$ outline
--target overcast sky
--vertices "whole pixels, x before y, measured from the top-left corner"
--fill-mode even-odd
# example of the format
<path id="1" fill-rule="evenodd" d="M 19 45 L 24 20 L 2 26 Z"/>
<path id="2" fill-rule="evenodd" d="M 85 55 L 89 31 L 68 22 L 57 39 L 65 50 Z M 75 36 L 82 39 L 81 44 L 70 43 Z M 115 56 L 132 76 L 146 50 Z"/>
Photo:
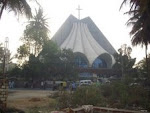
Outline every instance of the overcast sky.
<path id="1" fill-rule="evenodd" d="M 125 12 L 129 9 L 126 5 L 120 12 L 119 9 L 121 4 L 123 0 L 39 0 L 40 3 L 43 8 L 44 14 L 48 19 L 49 24 L 49 28 L 51 32 L 50 35 L 51 38 L 68 17 L 71 14 L 78 18 L 78 13 L 77 8 L 79 4 L 81 8 L 81 12 L 80 19 L 84 18 L 88 16 L 92 19 L 97 26 L 103 33 L 105 36 L 116 50 L 116 51 L 120 48 L 122 44 L 126 44 L 132 47 L 131 44 L 129 32 L 131 28 L 125 25 L 126 21 L 130 18 L 128 16 L 123 14 Z M 27 20 L 23 17 L 17 17 L 12 13 L 8 13 L 6 10 L 3 14 L 2 18 L 0 21 L 0 41 L 2 44 L 7 36 L 9 39 L 9 48 L 13 54 L 15 54 L 17 49 L 21 43 L 19 40 L 20 37 L 23 36 L 23 31 L 25 27 Z M 132 57 L 137 59 L 137 61 L 141 60 L 145 55 L 145 49 L 141 49 L 140 45 L 137 47 L 133 47 Z M 33 13 L 34 12 L 36 7 L 35 3 L 30 3 L 32 8 Z"/>

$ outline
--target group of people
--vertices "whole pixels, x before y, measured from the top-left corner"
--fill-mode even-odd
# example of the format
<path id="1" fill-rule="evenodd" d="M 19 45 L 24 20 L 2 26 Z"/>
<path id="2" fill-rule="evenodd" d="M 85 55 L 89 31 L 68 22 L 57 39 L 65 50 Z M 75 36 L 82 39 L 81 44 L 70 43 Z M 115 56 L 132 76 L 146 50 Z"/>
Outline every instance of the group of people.
<path id="1" fill-rule="evenodd" d="M 13 82 L 15 81 L 9 81 L 9 87 L 10 89 L 14 88 L 15 83 Z"/>
<path id="2" fill-rule="evenodd" d="M 25 81 L 24 80 L 23 85 L 19 85 L 19 83 L 17 82 L 12 81 L 14 80 L 10 80 L 9 83 L 9 88 L 11 89 L 15 87 L 18 88 L 18 86 L 22 87 L 21 86 L 25 88 L 37 88 L 44 89 L 48 89 L 52 88 L 52 90 L 68 90 L 75 91 L 77 87 L 77 84 L 74 82 L 60 81 L 53 81 L 53 83 L 51 83 L 48 81 L 43 80 L 41 81 L 36 82 L 34 81 Z"/>
<path id="3" fill-rule="evenodd" d="M 67 82 L 63 82 L 62 85 L 61 85 L 63 89 L 66 90 L 67 89 L 67 86 L 69 88 L 69 90 L 71 90 L 71 91 L 75 91 L 77 87 L 75 82 L 72 82 L 73 83 L 67 84 Z M 69 86 L 69 87 L 68 86 Z"/>
<path id="4" fill-rule="evenodd" d="M 65 81 L 61 82 L 63 83 L 54 83 L 53 86 L 53 90 L 62 90 L 60 91 L 64 90 L 68 90 L 75 91 L 77 87 L 76 83 L 74 82 L 69 83 Z"/>

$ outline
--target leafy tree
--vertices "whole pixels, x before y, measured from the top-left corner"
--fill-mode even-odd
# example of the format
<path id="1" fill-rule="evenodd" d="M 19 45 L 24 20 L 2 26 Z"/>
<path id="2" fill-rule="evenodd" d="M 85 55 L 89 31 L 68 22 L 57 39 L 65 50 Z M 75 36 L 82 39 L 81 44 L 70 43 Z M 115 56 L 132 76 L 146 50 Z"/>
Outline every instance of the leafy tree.
<path id="1" fill-rule="evenodd" d="M 8 77 L 15 77 L 20 78 L 22 73 L 22 69 L 18 66 L 16 65 L 13 69 L 8 72 Z"/>
<path id="2" fill-rule="evenodd" d="M 16 58 L 17 57 L 19 59 L 24 61 L 25 59 L 26 61 L 26 57 L 28 57 L 30 53 L 29 52 L 29 47 L 25 44 L 21 45 L 17 50 Z"/>
<path id="3" fill-rule="evenodd" d="M 149 22 L 150 18 L 150 0 L 143 0 L 145 1 L 141 0 L 123 0 L 123 2 L 121 6 L 122 8 L 123 4 L 124 4 L 128 1 L 129 1 L 130 5 L 130 9 L 129 10 L 126 14 L 130 15 L 131 16 L 129 20 L 127 21 L 127 25 L 132 25 L 132 28 L 130 33 L 132 37 L 132 40 L 131 41 L 134 46 L 139 44 L 143 46 L 144 44 L 146 49 L 145 54 L 146 54 L 147 70 L 147 74 L 148 76 L 149 65 L 148 67 L 147 54 L 148 44 L 150 44 L 150 20 Z"/>
<path id="4" fill-rule="evenodd" d="M 8 9 L 7 10 L 15 12 L 15 14 L 24 14 L 29 18 L 32 16 L 31 9 L 28 3 L 27 4 L 27 0 L 0 0 L 0 19 L 2 16 L 2 12 L 3 14 L 4 9 Z"/>
<path id="5" fill-rule="evenodd" d="M 49 78 L 53 77 L 50 75 L 56 75 L 58 67 L 57 63 L 59 62 L 59 50 L 56 44 L 51 41 L 47 41 L 43 46 L 43 48 L 41 52 L 40 52 L 38 56 L 36 56 L 32 54 L 29 55 L 29 60 L 25 62 L 22 66 L 22 73 L 23 77 L 27 78 L 28 79 L 32 79 L 32 80 L 41 78 L 45 79 L 43 78 Z M 23 54 L 20 56 L 26 56 L 26 52 L 22 51 Z M 24 51 L 24 47 L 23 45 L 23 49 Z M 26 48 L 25 49 L 26 51 Z"/>
<path id="6" fill-rule="evenodd" d="M 74 65 L 74 55 L 72 51 L 71 50 L 67 50 L 65 49 L 61 51 L 58 47 L 53 41 L 50 40 L 46 42 L 45 43 L 42 48 L 43 48 L 40 53 L 36 56 L 32 54 L 30 54 L 29 59 L 29 61 L 27 61 L 23 64 L 22 69 L 23 78 L 24 77 L 29 78 L 33 80 L 37 78 L 41 78 L 45 79 L 47 78 L 56 80 L 75 80 L 73 79 L 77 78 L 77 73 L 75 72 Z M 21 57 L 26 55 L 26 51 L 22 51 Z M 25 46 L 20 46 L 24 49 L 21 50 L 27 49 L 23 47 Z"/>
<path id="7" fill-rule="evenodd" d="M 22 39 L 27 46 L 28 44 L 29 48 L 30 52 L 31 52 L 35 54 L 33 55 L 37 55 L 40 51 L 41 50 L 43 45 L 44 45 L 44 43 L 48 41 L 48 34 L 49 32 L 47 20 L 45 17 L 44 15 L 43 17 L 43 11 L 40 7 L 38 11 L 36 9 L 36 12 L 35 17 L 34 15 L 32 19 L 31 19 L 26 27 L 26 29 L 24 31 L 24 37 Z M 34 52 L 32 52 L 31 48 L 32 50 L 33 48 Z"/>
<path id="8" fill-rule="evenodd" d="M 126 72 L 132 69 L 135 63 L 136 59 L 135 58 L 131 59 L 129 59 L 127 55 L 121 55 L 117 53 L 117 54 L 114 55 L 116 62 L 113 67 L 113 68 L 120 69 L 121 69 L 122 66 L 124 70 L 124 72 Z M 121 58 L 122 60 L 122 65 L 121 62 Z"/>
<path id="9" fill-rule="evenodd" d="M 65 80 L 69 79 L 73 80 L 76 76 L 74 75 L 76 75 L 74 67 L 74 55 L 72 51 L 71 50 L 67 50 L 65 49 L 61 51 L 55 43 L 50 40 L 50 41 L 47 42 L 43 47 L 43 48 L 38 57 L 42 63 L 43 63 L 45 72 L 44 73 L 48 76 L 54 79 Z"/>
<path id="10" fill-rule="evenodd" d="M 60 65 L 60 61 L 59 57 L 60 55 L 60 51 L 58 47 L 55 43 L 50 40 L 46 42 L 43 46 L 43 48 L 40 53 L 39 52 L 38 58 L 43 65 L 44 66 L 43 69 L 45 76 L 52 78 L 55 78 L 58 74 Z"/>
<path id="11" fill-rule="evenodd" d="M 48 66 L 52 66 L 54 64 L 59 62 L 60 61 L 59 58 L 60 54 L 60 50 L 56 44 L 50 40 L 48 41 L 43 45 L 43 49 L 42 50 L 39 54 L 38 56 L 42 63 L 48 64 L 46 65 Z"/>
<path id="12" fill-rule="evenodd" d="M 63 49 L 61 52 L 60 61 L 61 59 L 61 71 L 62 69 L 61 74 L 63 78 L 63 79 L 72 80 L 72 81 L 78 78 L 77 75 L 76 71 L 75 70 L 75 64 L 74 59 L 75 59 L 73 51 L 69 49 Z"/>
<path id="13" fill-rule="evenodd" d="M 29 78 L 33 80 L 39 78 L 40 78 L 44 75 L 42 75 L 42 68 L 43 70 L 42 65 L 39 60 L 39 59 L 32 54 L 29 56 L 29 61 L 27 62 L 22 66 L 23 68 L 22 72 L 24 77 L 29 79 Z"/>
<path id="14" fill-rule="evenodd" d="M 122 70 L 122 77 L 125 73 L 125 75 L 128 74 L 128 73 L 133 71 L 133 67 L 135 63 L 136 59 L 135 58 L 131 58 L 130 54 L 132 50 L 132 48 L 130 47 L 128 47 L 126 45 L 122 46 L 119 50 L 118 48 L 119 54 L 118 53 L 114 54 L 114 57 L 116 62 L 113 66 L 114 69 L 118 69 Z"/>

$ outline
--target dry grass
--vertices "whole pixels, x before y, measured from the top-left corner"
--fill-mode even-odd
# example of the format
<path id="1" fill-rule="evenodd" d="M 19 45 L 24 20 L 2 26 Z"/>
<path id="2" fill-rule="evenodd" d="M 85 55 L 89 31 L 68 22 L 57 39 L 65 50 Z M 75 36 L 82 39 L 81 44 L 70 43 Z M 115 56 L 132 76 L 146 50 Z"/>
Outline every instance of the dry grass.
<path id="1" fill-rule="evenodd" d="M 48 97 L 48 95 L 51 93 L 47 91 L 31 91 L 33 90 L 27 91 L 22 91 L 18 90 L 20 91 L 14 91 L 12 94 L 11 92 L 8 98 L 8 107 L 13 108 L 22 109 L 20 110 L 28 111 L 29 109 L 36 108 L 40 108 L 45 107 L 50 109 L 54 109 L 50 107 L 54 107 L 56 102 L 55 100 Z"/>
<path id="2" fill-rule="evenodd" d="M 31 102 L 32 98 L 30 99 L 20 99 L 12 100 L 8 101 L 8 107 L 12 107 L 24 110 L 31 108 L 37 107 L 41 107 L 48 106 L 50 102 L 50 101 L 54 101 L 54 100 L 47 98 L 39 98 L 37 102 L 37 99 L 35 102 L 35 98 L 33 102 L 32 100 Z"/>

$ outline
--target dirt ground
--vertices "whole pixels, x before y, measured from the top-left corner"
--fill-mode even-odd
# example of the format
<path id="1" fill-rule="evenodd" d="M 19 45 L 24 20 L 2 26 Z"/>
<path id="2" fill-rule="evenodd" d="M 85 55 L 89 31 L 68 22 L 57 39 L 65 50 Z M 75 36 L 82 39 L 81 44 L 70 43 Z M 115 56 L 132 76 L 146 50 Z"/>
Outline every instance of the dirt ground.
<path id="1" fill-rule="evenodd" d="M 37 107 L 41 107 L 50 106 L 51 103 L 55 103 L 53 102 L 56 101 L 48 97 L 50 95 L 54 92 L 53 91 L 45 90 L 9 90 L 8 97 L 8 102 L 7 106 L 12 108 L 16 108 L 26 111 L 28 109 L 34 108 Z"/>
<path id="2" fill-rule="evenodd" d="M 8 96 L 8 100 L 20 99 L 25 98 L 41 97 L 47 97 L 48 96 L 52 93 L 54 92 L 47 90 L 9 90 Z"/>

